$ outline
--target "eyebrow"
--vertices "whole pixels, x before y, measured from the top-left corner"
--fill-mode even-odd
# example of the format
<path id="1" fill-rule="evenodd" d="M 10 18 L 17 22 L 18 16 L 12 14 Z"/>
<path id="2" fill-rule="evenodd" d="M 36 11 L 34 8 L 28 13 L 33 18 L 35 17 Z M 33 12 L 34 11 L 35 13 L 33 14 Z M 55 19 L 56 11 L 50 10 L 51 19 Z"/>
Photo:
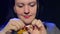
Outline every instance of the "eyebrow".
<path id="1" fill-rule="evenodd" d="M 25 5 L 22 3 L 17 3 L 17 5 L 21 4 Z"/>
<path id="2" fill-rule="evenodd" d="M 28 5 L 32 3 L 35 3 L 36 5 L 36 2 L 31 2 L 29 3 L 28 4 Z"/>
<path id="3" fill-rule="evenodd" d="M 34 3 L 38 3 L 34 1 L 31 2 L 30 2 L 27 4 Z M 19 3 L 15 3 L 18 4 L 25 4 L 21 2 L 17 2 Z"/>

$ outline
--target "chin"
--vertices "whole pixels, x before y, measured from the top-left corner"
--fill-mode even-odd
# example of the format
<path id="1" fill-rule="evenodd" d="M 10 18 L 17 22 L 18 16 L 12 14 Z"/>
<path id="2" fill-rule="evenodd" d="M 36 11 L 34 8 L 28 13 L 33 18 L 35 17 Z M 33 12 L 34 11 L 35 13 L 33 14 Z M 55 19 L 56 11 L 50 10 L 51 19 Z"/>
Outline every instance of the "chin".
<path id="1" fill-rule="evenodd" d="M 31 24 L 33 20 L 33 18 L 31 19 L 32 18 L 28 19 L 25 19 L 24 22 L 26 24 Z"/>
<path id="2" fill-rule="evenodd" d="M 27 20 L 23 22 L 26 24 L 31 24 L 32 22 L 32 20 L 30 21 Z"/>

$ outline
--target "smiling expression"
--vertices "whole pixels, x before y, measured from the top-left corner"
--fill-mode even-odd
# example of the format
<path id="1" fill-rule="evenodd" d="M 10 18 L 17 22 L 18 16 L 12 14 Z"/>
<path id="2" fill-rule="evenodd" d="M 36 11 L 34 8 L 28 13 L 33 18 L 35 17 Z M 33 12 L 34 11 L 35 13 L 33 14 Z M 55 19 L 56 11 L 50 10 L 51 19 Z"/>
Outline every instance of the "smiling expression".
<path id="1" fill-rule="evenodd" d="M 18 17 L 19 18 L 25 23 L 28 24 L 32 22 L 33 20 L 33 18 L 34 20 L 36 15 L 37 9 L 37 1 L 35 0 L 15 0 L 14 10 Z"/>

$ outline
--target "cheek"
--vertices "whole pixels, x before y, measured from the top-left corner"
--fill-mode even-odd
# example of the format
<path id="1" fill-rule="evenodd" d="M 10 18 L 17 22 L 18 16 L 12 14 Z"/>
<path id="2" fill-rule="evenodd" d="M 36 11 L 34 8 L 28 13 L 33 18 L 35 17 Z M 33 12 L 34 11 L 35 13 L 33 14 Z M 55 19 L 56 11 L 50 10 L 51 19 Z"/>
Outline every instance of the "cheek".
<path id="1" fill-rule="evenodd" d="M 16 7 L 15 10 L 16 13 L 19 14 L 23 14 L 23 9 Z"/>
<path id="2" fill-rule="evenodd" d="M 35 7 L 31 7 L 33 8 L 30 8 L 31 13 L 35 15 L 37 11 L 37 8 Z"/>

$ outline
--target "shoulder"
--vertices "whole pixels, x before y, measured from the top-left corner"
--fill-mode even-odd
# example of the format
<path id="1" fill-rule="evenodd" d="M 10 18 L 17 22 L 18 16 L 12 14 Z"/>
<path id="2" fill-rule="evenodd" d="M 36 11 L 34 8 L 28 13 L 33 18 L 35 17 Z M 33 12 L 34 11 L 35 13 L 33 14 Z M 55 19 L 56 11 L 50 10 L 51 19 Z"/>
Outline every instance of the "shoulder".
<path id="1" fill-rule="evenodd" d="M 46 26 L 48 28 L 54 28 L 56 25 L 54 23 L 50 22 L 43 22 Z"/>
<path id="2" fill-rule="evenodd" d="M 50 34 L 59 34 L 60 32 L 60 31 L 56 25 L 54 23 L 50 22 L 42 22 L 46 25 L 47 29 L 47 33 Z"/>

